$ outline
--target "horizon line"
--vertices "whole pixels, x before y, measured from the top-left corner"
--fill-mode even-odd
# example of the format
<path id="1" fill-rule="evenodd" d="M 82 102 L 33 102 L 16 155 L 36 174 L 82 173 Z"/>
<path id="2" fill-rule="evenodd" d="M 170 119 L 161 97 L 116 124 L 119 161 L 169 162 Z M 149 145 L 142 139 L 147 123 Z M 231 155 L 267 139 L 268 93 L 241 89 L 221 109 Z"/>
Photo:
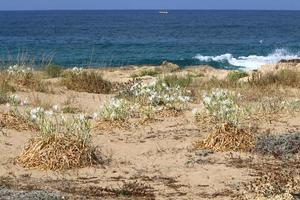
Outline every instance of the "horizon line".
<path id="1" fill-rule="evenodd" d="M 300 9 L 15 9 L 1 10 L 0 8 L 0 12 L 19 11 L 158 11 L 162 10 L 175 11 L 300 11 Z"/>

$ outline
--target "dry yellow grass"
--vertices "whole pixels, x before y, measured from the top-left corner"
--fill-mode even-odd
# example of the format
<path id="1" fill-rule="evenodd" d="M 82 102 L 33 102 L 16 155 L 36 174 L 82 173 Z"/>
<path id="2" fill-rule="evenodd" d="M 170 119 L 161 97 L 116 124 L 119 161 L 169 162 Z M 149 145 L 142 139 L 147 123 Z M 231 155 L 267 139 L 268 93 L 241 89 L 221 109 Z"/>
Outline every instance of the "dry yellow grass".
<path id="1" fill-rule="evenodd" d="M 213 132 L 211 132 L 205 140 L 198 141 L 194 143 L 194 147 L 198 149 L 210 149 L 216 151 L 224 152 L 227 151 L 241 151 L 246 152 L 250 150 L 254 147 L 255 143 L 255 138 L 251 131 L 239 128 L 237 128 L 231 125 L 228 124 L 224 124 L 220 127 L 215 128 Z"/>
<path id="2" fill-rule="evenodd" d="M 30 123 L 26 120 L 22 118 L 11 113 L 0 113 L 0 128 L 13 129 L 17 130 L 18 131 L 35 130 L 37 130 L 37 127 Z"/>
<path id="3" fill-rule="evenodd" d="M 32 138 L 27 144 L 25 148 L 16 160 L 19 164 L 26 168 L 35 168 L 45 170 L 54 170 L 56 171 L 91 166 L 102 163 L 102 158 L 99 157 L 97 149 L 89 144 L 89 142 L 82 141 L 74 137 L 70 137 L 63 135 L 56 134 L 52 134 L 48 136 L 43 136 Z"/>
<path id="4" fill-rule="evenodd" d="M 82 92 L 97 93 L 102 94 L 100 93 L 107 94 L 113 92 L 114 88 L 114 84 L 109 81 L 103 79 L 103 78 L 101 73 L 84 71 L 78 74 L 70 72 L 65 73 L 65 78 L 62 80 L 62 84 L 71 90 Z"/>

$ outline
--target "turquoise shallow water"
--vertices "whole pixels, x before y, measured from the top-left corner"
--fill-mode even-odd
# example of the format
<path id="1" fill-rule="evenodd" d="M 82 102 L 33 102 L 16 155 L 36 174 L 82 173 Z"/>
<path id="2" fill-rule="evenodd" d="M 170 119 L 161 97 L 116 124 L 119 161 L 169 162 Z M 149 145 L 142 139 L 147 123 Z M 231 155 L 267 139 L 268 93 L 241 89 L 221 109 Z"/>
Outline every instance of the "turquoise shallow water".
<path id="1" fill-rule="evenodd" d="M 298 58 L 300 50 L 300 11 L 169 11 L 169 15 L 161 15 L 156 11 L 11 11 L 7 12 L 0 12 L 0 61 L 3 65 L 16 62 L 19 60 L 28 58 L 38 63 L 51 58 L 53 63 L 66 66 L 83 66 L 87 65 L 98 66 L 119 66 L 133 64 L 159 64 L 164 60 L 168 60 L 182 66 L 190 65 L 207 64 L 222 68 L 257 68 L 260 64 L 273 63 L 285 58 Z"/>

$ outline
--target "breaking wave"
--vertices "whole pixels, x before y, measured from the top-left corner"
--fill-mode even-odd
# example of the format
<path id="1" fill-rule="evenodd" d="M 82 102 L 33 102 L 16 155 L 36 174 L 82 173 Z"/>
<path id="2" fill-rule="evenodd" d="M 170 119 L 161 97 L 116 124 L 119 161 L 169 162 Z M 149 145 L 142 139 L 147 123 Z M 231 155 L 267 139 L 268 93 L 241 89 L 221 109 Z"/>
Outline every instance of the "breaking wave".
<path id="1" fill-rule="evenodd" d="M 263 65 L 268 64 L 275 64 L 281 60 L 286 59 L 286 60 L 291 59 L 300 59 L 300 55 L 298 54 L 293 54 L 288 51 L 285 49 L 276 49 L 274 52 L 266 56 L 261 56 L 255 55 L 245 56 L 235 57 L 231 54 L 225 54 L 217 56 L 204 56 L 199 54 L 194 57 L 202 62 L 220 62 L 226 64 L 226 63 L 231 65 L 234 66 L 245 68 L 247 70 L 253 70 L 258 68 Z"/>

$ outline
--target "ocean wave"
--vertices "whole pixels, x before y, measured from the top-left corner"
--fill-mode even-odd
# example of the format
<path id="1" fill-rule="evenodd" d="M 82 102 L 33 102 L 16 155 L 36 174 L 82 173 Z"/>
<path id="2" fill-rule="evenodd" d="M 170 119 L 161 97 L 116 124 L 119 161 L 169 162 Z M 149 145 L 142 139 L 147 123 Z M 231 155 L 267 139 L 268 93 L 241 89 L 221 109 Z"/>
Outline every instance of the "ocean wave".
<path id="1" fill-rule="evenodd" d="M 226 54 L 215 56 L 204 56 L 199 54 L 194 57 L 202 62 L 216 62 L 227 63 L 233 66 L 241 67 L 246 69 L 247 70 L 252 70 L 257 69 L 261 66 L 267 64 L 275 64 L 281 60 L 286 59 L 300 59 L 300 56 L 298 52 L 298 54 L 294 54 L 285 49 L 276 49 L 274 52 L 266 56 L 261 56 L 255 55 L 245 56 L 235 57 L 231 54 L 228 53 Z"/>

